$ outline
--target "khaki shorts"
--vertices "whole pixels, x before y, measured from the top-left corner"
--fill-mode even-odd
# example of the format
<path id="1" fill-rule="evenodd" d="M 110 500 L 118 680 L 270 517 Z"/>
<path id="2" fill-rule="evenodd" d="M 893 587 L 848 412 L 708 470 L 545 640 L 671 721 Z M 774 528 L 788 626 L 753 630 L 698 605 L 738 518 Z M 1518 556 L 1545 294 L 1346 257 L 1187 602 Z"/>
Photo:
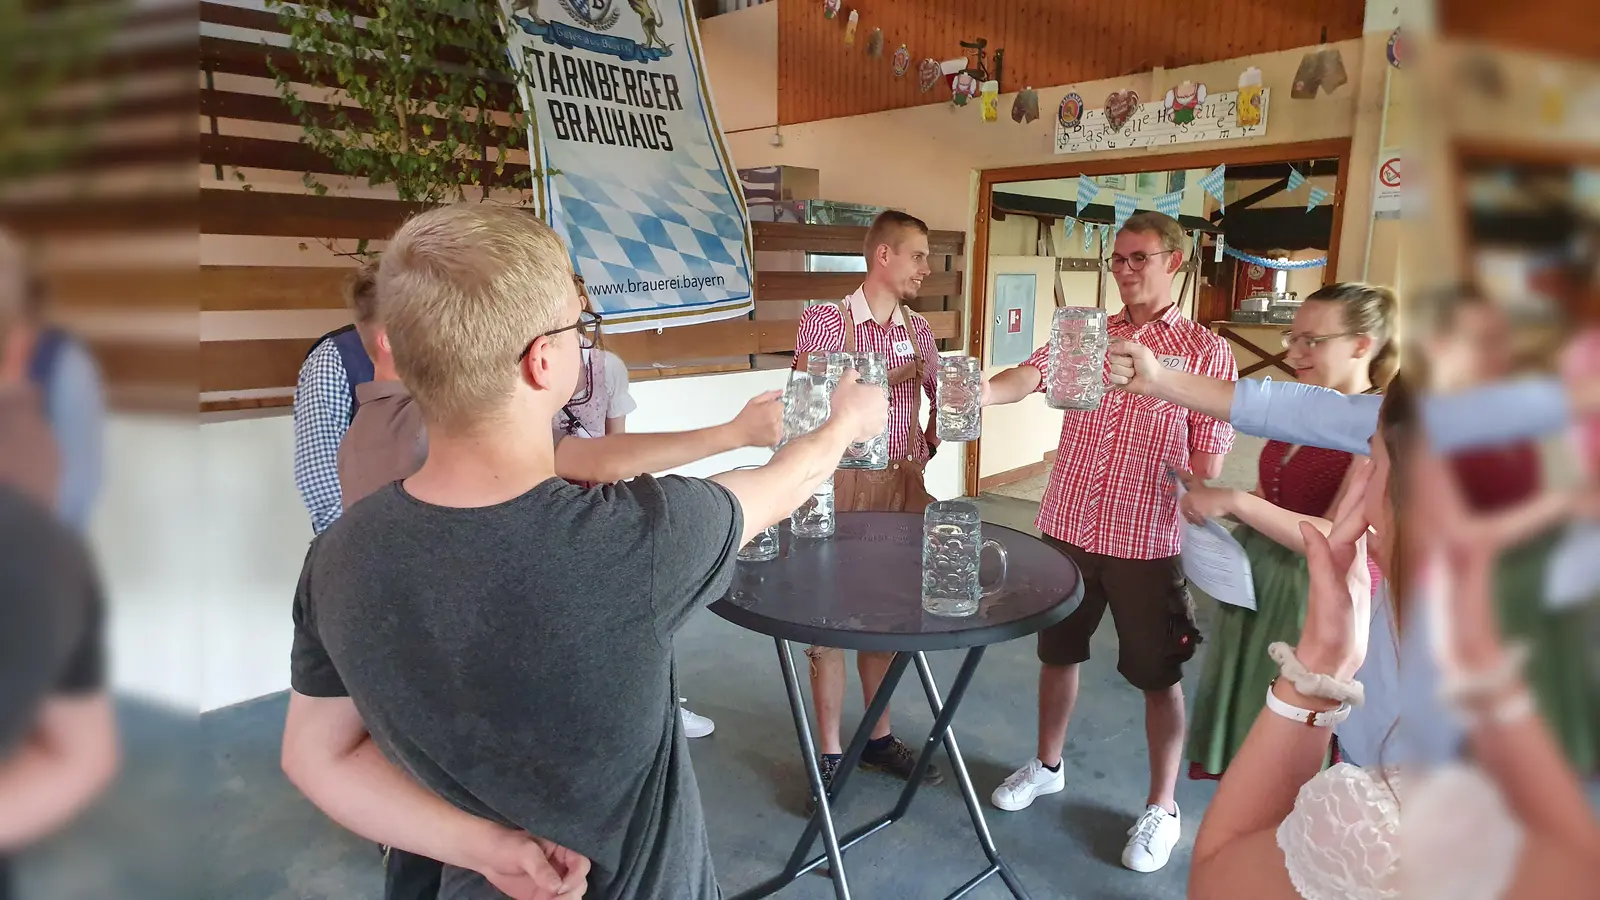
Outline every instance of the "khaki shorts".
<path id="1" fill-rule="evenodd" d="M 1127 560 L 1088 552 L 1045 534 L 1043 539 L 1069 556 L 1081 571 L 1084 593 L 1079 607 L 1063 621 L 1038 633 L 1038 657 L 1045 666 L 1075 665 L 1090 659 L 1090 640 L 1109 606 L 1118 638 L 1118 670 L 1132 686 L 1145 691 L 1163 690 L 1181 681 L 1183 663 L 1192 657 L 1200 638 L 1194 623 L 1193 605 L 1179 557 L 1148 560 Z"/>

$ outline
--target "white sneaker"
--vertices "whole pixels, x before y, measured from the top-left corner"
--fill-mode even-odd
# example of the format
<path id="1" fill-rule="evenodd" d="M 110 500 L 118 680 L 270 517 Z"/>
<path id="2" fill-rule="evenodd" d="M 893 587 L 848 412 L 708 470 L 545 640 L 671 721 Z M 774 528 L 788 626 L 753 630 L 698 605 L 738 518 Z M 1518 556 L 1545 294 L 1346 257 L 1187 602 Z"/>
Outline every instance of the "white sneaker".
<path id="1" fill-rule="evenodd" d="M 680 706 L 680 713 L 685 733 L 688 738 L 700 738 L 710 735 L 715 729 L 714 721 Z M 684 698 L 680 698 L 680 705 Z"/>
<path id="2" fill-rule="evenodd" d="M 1168 813 L 1159 806 L 1150 805 L 1128 832 L 1131 836 L 1125 847 L 1122 858 L 1123 865 L 1134 871 L 1145 873 L 1157 871 L 1166 865 L 1173 849 L 1181 837 L 1181 820 L 1179 812 Z"/>
<path id="3" fill-rule="evenodd" d="M 1008 811 L 1017 811 L 1027 808 L 1036 797 L 1062 791 L 1065 785 L 1063 764 L 1054 772 L 1044 766 L 1040 760 L 1036 758 L 1010 776 L 992 793 L 991 801 L 997 808 Z"/>

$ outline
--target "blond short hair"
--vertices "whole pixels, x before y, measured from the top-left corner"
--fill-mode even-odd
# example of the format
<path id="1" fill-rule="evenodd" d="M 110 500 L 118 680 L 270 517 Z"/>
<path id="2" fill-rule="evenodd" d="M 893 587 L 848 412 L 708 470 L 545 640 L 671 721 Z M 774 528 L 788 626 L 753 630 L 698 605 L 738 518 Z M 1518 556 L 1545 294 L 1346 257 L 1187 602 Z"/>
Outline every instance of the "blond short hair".
<path id="1" fill-rule="evenodd" d="M 413 217 L 398 230 L 381 257 L 377 281 L 383 319 L 399 374 L 429 422 L 449 427 L 468 427 L 502 407 L 515 389 L 518 356 L 532 339 L 569 323 L 575 289 L 568 251 L 558 236 L 528 211 L 480 203 L 463 203 L 431 210 Z"/>
<path id="2" fill-rule="evenodd" d="M 352 316 L 353 323 L 369 356 L 376 356 L 376 327 L 380 324 L 376 285 L 378 266 L 376 258 L 365 262 L 356 271 L 348 287 L 346 301 Z"/>
<path id="3" fill-rule="evenodd" d="M 1183 251 L 1185 241 L 1185 233 L 1179 222 L 1171 216 L 1156 211 L 1142 211 L 1133 214 L 1125 221 L 1120 231 L 1130 231 L 1141 234 L 1156 234 L 1160 239 L 1163 251 Z"/>

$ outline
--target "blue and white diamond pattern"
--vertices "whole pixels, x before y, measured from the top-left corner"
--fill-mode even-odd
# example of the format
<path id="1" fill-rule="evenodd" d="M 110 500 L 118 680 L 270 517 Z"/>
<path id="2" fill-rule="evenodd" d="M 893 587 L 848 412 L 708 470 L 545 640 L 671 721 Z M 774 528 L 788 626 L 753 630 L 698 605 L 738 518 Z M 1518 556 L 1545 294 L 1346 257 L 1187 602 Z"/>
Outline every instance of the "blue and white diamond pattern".
<path id="1" fill-rule="evenodd" d="M 1225 185 L 1225 164 L 1220 164 L 1200 179 L 1199 183 L 1203 189 L 1217 200 L 1220 208 L 1225 209 L 1224 189 Z"/>
<path id="2" fill-rule="evenodd" d="M 1156 211 L 1175 219 L 1179 217 L 1183 195 L 1182 191 L 1175 191 L 1159 195 L 1154 198 L 1153 204 Z"/>
<path id="3" fill-rule="evenodd" d="M 1076 204 L 1076 210 L 1080 215 L 1084 208 L 1093 202 L 1098 195 L 1100 189 L 1097 183 L 1090 177 L 1086 175 L 1079 175 Z"/>
<path id="4" fill-rule="evenodd" d="M 1137 196 L 1119 192 L 1114 195 L 1114 229 L 1120 229 L 1125 221 L 1131 216 L 1137 205 Z"/>
<path id="5" fill-rule="evenodd" d="M 1291 166 L 1289 172 L 1287 179 L 1287 189 L 1291 191 L 1295 190 L 1304 185 L 1307 179 L 1297 168 Z"/>

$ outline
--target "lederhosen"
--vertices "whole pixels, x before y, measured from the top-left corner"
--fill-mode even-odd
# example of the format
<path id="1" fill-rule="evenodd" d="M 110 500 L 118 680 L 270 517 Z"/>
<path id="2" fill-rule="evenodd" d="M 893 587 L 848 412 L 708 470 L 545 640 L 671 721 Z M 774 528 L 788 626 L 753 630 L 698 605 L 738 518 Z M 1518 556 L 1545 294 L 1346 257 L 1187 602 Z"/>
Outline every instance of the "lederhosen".
<path id="1" fill-rule="evenodd" d="M 888 370 L 890 390 L 909 381 L 913 384 L 912 407 L 906 440 L 905 459 L 891 461 L 885 470 L 837 469 L 834 476 L 835 510 L 841 512 L 866 511 L 921 512 L 935 500 L 925 489 L 924 464 L 911 458 L 920 433 L 919 421 L 923 382 L 926 372 L 926 362 L 916 341 L 910 311 L 898 304 L 889 321 L 899 315 L 914 349 L 913 360 Z M 848 302 L 840 305 L 844 328 L 844 352 L 855 353 L 857 348 L 856 329 Z"/>

